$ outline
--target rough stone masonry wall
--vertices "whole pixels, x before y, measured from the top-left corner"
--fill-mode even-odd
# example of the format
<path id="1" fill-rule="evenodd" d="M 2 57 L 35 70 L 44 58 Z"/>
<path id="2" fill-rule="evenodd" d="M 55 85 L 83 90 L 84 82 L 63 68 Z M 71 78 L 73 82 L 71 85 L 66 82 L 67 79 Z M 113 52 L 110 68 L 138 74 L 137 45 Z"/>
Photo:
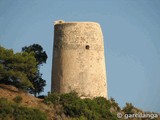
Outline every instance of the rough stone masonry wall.
<path id="1" fill-rule="evenodd" d="M 54 29 L 54 46 L 52 73 L 52 82 L 51 89 L 52 87 L 52 92 L 65 93 L 69 92 L 73 90 L 77 92 L 81 97 L 91 97 L 102 96 L 107 98 L 107 85 L 106 76 L 105 63 L 104 52 L 103 37 L 101 29 L 99 24 L 98 23 L 90 22 L 65 22 L 63 23 L 59 23 L 55 24 Z"/>

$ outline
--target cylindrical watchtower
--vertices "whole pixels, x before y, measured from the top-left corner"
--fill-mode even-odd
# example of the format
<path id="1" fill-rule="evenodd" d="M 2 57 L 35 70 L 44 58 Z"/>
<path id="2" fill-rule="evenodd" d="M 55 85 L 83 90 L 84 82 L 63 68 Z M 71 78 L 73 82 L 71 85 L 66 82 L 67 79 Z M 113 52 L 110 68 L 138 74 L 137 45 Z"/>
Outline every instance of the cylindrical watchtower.
<path id="1" fill-rule="evenodd" d="M 71 91 L 75 91 L 82 97 L 91 97 L 102 96 L 107 98 L 107 87 L 106 74 L 105 63 L 104 50 L 103 37 L 100 25 L 98 23 L 92 22 L 66 22 L 60 21 L 55 23 L 54 30 L 54 38 L 53 57 L 52 76 L 52 80 L 51 91 L 54 92 L 63 93 L 67 93 Z"/>

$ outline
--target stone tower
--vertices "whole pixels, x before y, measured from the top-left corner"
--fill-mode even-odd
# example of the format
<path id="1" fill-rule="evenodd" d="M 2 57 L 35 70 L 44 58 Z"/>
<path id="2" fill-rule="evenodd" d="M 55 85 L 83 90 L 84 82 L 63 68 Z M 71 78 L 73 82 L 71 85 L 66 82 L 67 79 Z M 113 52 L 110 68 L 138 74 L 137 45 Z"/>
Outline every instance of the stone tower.
<path id="1" fill-rule="evenodd" d="M 106 74 L 105 63 L 104 50 L 103 37 L 100 25 L 98 23 L 92 22 L 71 22 L 57 21 L 59 22 L 55 22 L 54 29 L 54 38 L 53 57 L 52 76 L 52 80 L 51 91 L 54 92 L 63 93 L 67 93 L 74 90 L 75 91 L 83 98 L 88 97 L 90 98 L 98 96 L 102 96 L 108 98 L 107 91 L 107 85 Z"/>

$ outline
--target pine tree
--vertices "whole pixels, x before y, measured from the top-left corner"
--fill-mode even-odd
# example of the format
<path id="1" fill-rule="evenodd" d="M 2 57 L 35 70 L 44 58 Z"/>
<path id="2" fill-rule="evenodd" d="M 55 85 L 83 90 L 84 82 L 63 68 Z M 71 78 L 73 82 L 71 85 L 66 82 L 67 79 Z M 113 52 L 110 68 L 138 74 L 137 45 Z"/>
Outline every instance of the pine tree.
<path id="1" fill-rule="evenodd" d="M 37 71 L 37 64 L 36 60 L 34 56 L 34 53 L 32 52 L 29 53 L 25 52 L 14 53 L 12 49 L 6 49 L 0 46 L 0 83 L 10 84 L 15 86 L 19 88 L 25 89 L 26 90 L 34 87 L 30 80 L 28 79 L 31 77 L 35 77 L 35 75 Z"/>
<path id="2" fill-rule="evenodd" d="M 33 52 L 37 62 L 37 69 L 38 69 L 34 77 L 30 77 L 30 81 L 33 85 L 35 87 L 30 88 L 29 92 L 32 94 L 34 94 L 36 97 L 38 93 L 39 94 L 44 91 L 44 86 L 46 86 L 46 81 L 42 78 L 42 74 L 40 72 L 40 65 L 43 65 L 41 64 L 46 63 L 47 57 L 47 55 L 45 51 L 43 51 L 43 48 L 38 44 L 34 44 L 32 45 L 23 47 L 22 50 L 24 52 L 31 53 Z"/>

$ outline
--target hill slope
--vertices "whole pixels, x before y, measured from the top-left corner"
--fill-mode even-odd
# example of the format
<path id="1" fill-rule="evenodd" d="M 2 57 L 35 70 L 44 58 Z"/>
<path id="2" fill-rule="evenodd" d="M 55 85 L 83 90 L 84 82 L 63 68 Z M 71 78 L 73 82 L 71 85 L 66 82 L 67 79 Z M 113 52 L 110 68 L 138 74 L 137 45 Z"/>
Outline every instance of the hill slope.
<path id="1" fill-rule="evenodd" d="M 26 93 L 22 91 L 19 90 L 13 86 L 9 85 L 0 84 L 0 98 L 7 98 L 8 101 L 13 102 L 14 102 L 14 97 L 15 99 L 18 95 L 19 96 L 23 99 L 22 100 L 20 103 L 21 106 L 23 106 L 31 108 L 34 108 L 41 109 L 39 110 L 47 114 L 49 120 L 53 120 L 54 116 L 54 113 L 55 111 L 45 104 L 44 105 L 43 99 L 39 99 L 35 97 L 28 93 Z"/>

